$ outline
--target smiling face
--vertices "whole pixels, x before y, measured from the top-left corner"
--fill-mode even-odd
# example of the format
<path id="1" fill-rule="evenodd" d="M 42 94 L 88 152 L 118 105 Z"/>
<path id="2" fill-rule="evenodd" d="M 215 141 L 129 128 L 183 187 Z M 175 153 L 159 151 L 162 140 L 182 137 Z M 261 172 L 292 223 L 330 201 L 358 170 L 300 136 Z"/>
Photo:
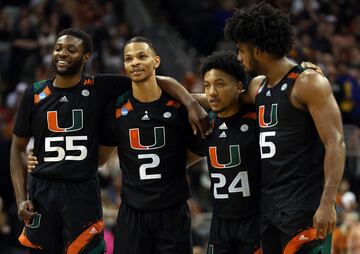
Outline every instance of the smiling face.
<path id="1" fill-rule="evenodd" d="M 220 117 L 228 117 L 234 114 L 238 111 L 239 106 L 238 102 L 238 98 L 241 92 L 242 86 L 241 82 L 237 81 L 233 76 L 223 71 L 216 69 L 211 69 L 205 73 L 204 78 L 204 87 L 206 96 L 212 110 L 212 111 L 217 112 Z"/>
<path id="2" fill-rule="evenodd" d="M 90 57 L 90 53 L 84 54 L 83 49 L 82 40 L 73 36 L 69 35 L 64 35 L 59 37 L 54 47 L 52 55 L 52 63 L 54 67 L 56 72 L 58 75 L 71 76 L 76 75 L 82 72 L 84 66 Z"/>
<path id="3" fill-rule="evenodd" d="M 255 48 L 249 44 L 237 42 L 236 46 L 238 50 L 238 59 L 243 66 L 245 71 L 252 76 L 257 76 L 261 74 L 259 61 L 256 59 L 255 54 Z"/>
<path id="4" fill-rule="evenodd" d="M 126 45 L 124 49 L 124 64 L 125 70 L 128 75 L 132 81 L 137 82 L 142 82 L 147 80 L 151 77 L 154 77 L 156 68 L 160 65 L 160 57 L 156 55 L 154 51 L 147 43 L 143 42 L 133 42 Z"/>

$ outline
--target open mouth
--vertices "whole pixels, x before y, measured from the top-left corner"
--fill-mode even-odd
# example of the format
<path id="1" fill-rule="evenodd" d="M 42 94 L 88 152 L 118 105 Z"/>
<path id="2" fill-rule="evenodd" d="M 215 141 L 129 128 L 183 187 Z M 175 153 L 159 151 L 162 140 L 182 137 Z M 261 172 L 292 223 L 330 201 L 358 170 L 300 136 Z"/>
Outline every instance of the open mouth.
<path id="1" fill-rule="evenodd" d="M 63 60 L 59 60 L 58 62 L 57 60 L 57 66 L 60 67 L 65 67 L 69 65 L 69 62 Z"/>

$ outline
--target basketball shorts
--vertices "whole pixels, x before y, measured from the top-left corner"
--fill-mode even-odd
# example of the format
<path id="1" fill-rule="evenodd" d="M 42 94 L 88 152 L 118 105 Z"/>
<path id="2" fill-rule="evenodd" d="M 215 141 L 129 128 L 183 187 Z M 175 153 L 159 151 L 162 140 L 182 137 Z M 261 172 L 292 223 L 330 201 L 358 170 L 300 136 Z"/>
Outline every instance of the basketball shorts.
<path id="1" fill-rule="evenodd" d="M 104 252 L 103 230 L 104 224 L 102 218 L 102 213 L 100 192 L 97 178 L 84 182 L 70 183 L 52 181 L 33 177 L 30 186 L 30 200 L 32 200 L 36 214 L 30 222 L 26 223 L 22 233 L 19 238 L 20 243 L 25 246 L 38 250 L 43 250 L 38 253 L 60 254 L 65 253 L 73 254 L 82 253 L 91 253 L 96 254 Z"/>
<path id="2" fill-rule="evenodd" d="M 316 230 L 312 227 L 314 212 L 306 211 L 299 211 L 295 212 L 279 212 L 276 216 L 262 217 L 261 238 L 263 254 L 331 254 L 331 242 L 332 238 L 329 234 L 326 239 L 316 239 Z"/>
<path id="3" fill-rule="evenodd" d="M 208 248 L 207 254 L 256 254 L 260 253 L 260 216 L 256 215 L 249 217 L 238 219 L 225 219 L 213 214 L 211 223 Z"/>
<path id="4" fill-rule="evenodd" d="M 123 203 L 122 202 L 118 215 L 115 233 L 114 254 L 122 254 L 126 253 L 137 254 L 192 254 L 191 225 L 191 221 L 189 209 L 186 203 L 180 205 L 175 207 L 163 209 L 158 211 L 140 211 L 130 207 Z"/>

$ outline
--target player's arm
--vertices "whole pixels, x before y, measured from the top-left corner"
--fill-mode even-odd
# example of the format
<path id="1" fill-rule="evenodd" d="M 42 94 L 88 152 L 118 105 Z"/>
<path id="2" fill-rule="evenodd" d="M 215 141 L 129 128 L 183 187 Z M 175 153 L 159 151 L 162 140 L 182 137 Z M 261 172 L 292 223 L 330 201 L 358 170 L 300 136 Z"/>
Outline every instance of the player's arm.
<path id="1" fill-rule="evenodd" d="M 116 147 L 114 146 L 109 146 L 99 145 L 98 152 L 99 150 L 99 158 L 98 163 L 99 167 L 102 167 L 109 159 L 114 151 Z"/>
<path id="2" fill-rule="evenodd" d="M 261 84 L 265 78 L 264 76 L 258 76 L 254 78 L 249 82 L 247 91 L 241 94 L 240 95 L 240 99 L 239 97 L 240 102 L 248 104 L 253 104 L 255 103 L 255 99 Z"/>
<path id="3" fill-rule="evenodd" d="M 12 143 L 11 148 L 10 163 L 10 167 L 11 177 L 15 193 L 18 209 L 18 213 L 19 217 L 23 220 L 29 220 L 33 217 L 34 213 L 34 208 L 32 202 L 28 200 L 27 193 L 27 172 L 26 165 L 24 161 L 24 157 L 26 153 L 26 147 L 29 142 L 29 138 L 23 138 L 13 135 Z"/>
<path id="4" fill-rule="evenodd" d="M 208 109 L 210 110 L 211 108 L 206 96 L 205 93 L 201 93 L 197 94 L 191 94 L 194 99 L 198 101 L 203 108 Z"/>
<path id="5" fill-rule="evenodd" d="M 186 164 L 187 168 L 188 168 L 200 161 L 203 157 L 204 156 L 200 156 L 196 154 L 189 150 L 187 150 L 187 157 Z"/>
<path id="6" fill-rule="evenodd" d="M 325 147 L 324 170 L 325 181 L 322 195 L 320 205 L 313 218 L 314 226 L 317 231 L 317 237 L 321 238 L 325 238 L 327 234 L 332 232 L 336 223 L 335 200 L 337 192 L 343 173 L 345 161 L 345 146 L 343 134 L 343 128 L 341 118 L 341 114 L 332 92 L 330 84 L 325 77 L 311 70 L 305 70 L 299 77 L 296 82 L 293 92 L 295 100 L 306 105 L 315 123 L 318 132 Z"/>
<path id="7" fill-rule="evenodd" d="M 159 86 L 165 91 L 173 97 L 182 103 L 186 108 L 188 112 L 188 117 L 195 136 L 198 132 L 204 138 L 209 126 L 208 124 L 208 120 L 206 111 L 202 108 L 198 101 L 193 98 L 189 93 L 179 82 L 172 78 L 160 76 L 156 76 Z"/>

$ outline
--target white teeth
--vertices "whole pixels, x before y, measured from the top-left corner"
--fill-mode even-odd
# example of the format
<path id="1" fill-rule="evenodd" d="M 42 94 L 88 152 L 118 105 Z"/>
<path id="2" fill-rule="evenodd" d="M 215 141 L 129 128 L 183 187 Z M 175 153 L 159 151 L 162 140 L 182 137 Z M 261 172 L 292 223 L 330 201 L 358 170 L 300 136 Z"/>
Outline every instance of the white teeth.
<path id="1" fill-rule="evenodd" d="M 58 61 L 58 64 L 63 65 L 67 64 L 67 62 L 65 61 Z"/>

